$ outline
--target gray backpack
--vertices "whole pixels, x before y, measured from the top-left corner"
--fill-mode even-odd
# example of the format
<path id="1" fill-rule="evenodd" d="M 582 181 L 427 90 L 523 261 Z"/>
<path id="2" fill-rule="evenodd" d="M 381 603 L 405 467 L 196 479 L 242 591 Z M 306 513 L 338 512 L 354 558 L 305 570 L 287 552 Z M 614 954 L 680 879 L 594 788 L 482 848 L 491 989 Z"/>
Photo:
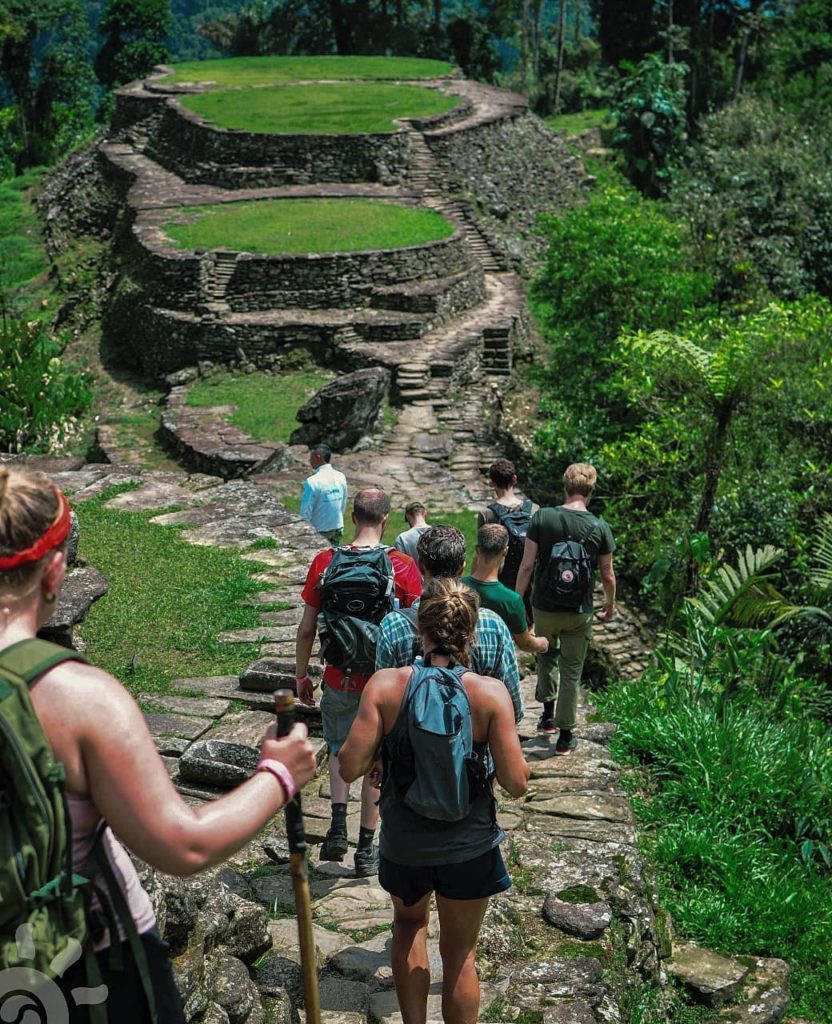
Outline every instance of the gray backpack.
<path id="1" fill-rule="evenodd" d="M 474 751 L 470 702 L 461 679 L 467 669 L 452 662 L 448 668 L 434 667 L 428 664 L 414 669 L 403 699 L 401 714 L 405 716 L 405 750 L 400 752 L 409 763 L 407 775 L 412 779 L 403 791 L 402 797 L 405 804 L 423 817 L 444 821 L 458 821 L 469 815 L 471 804 L 469 768 L 477 759 Z"/>

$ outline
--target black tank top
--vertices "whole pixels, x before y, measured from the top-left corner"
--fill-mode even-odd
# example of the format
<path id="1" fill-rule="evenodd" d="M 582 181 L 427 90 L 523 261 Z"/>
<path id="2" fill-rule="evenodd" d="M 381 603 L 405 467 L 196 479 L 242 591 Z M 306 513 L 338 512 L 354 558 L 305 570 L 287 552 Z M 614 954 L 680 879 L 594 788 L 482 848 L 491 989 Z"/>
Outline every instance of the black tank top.
<path id="1" fill-rule="evenodd" d="M 392 754 L 406 728 L 404 699 L 393 728 L 383 742 L 382 748 L 385 770 L 379 806 L 381 818 L 380 835 L 380 853 L 391 862 L 407 866 L 433 866 L 462 863 L 480 856 L 499 844 L 505 837 L 496 820 L 496 802 L 492 792 L 493 778 L 489 778 L 486 787 L 472 787 L 471 807 L 468 815 L 459 821 L 451 822 L 430 819 L 418 814 L 405 804 L 399 793 L 394 777 L 395 764 Z M 474 751 L 483 758 L 488 748 L 485 743 L 474 743 Z"/>

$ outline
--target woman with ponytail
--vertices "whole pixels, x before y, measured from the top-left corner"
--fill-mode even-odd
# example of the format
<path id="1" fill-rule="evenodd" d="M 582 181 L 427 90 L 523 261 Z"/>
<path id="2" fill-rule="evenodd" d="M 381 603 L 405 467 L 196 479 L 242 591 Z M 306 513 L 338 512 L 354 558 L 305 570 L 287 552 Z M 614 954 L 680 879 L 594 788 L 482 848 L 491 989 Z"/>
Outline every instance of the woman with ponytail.
<path id="1" fill-rule="evenodd" d="M 48 909 L 58 896 L 70 906 L 78 876 L 104 874 L 104 890 L 88 897 L 89 915 L 102 925 L 94 933 L 94 955 L 69 967 L 56 981 L 65 997 L 70 1023 L 102 1019 L 95 1006 L 76 1006 L 70 996 L 83 988 L 92 969 L 106 986 L 105 1014 L 109 1022 L 175 1024 L 185 1021 L 165 945 L 158 934 L 150 901 L 122 844 L 160 872 L 186 876 L 218 863 L 246 844 L 315 772 L 315 757 L 302 723 L 279 741 L 272 726 L 262 741 L 260 766 L 254 776 L 223 798 L 199 807 L 189 806 L 176 791 L 156 749 L 142 712 L 119 680 L 87 664 L 81 656 L 35 639 L 37 632 L 50 619 L 64 579 L 70 512 L 66 498 L 43 474 L 23 472 L 0 463 L 0 717 L 6 739 L 0 747 L 0 797 L 16 799 L 7 792 L 12 750 L 23 746 L 22 734 L 9 727 L 9 714 L 25 715 L 30 745 L 43 741 L 42 782 L 59 794 L 45 834 L 66 816 L 72 834 L 66 837 L 69 868 L 27 892 L 26 850 L 0 864 L 0 893 L 4 904 L 0 932 L 12 948 L 40 907 Z M 19 898 L 28 916 L 18 924 L 7 915 L 12 898 Z"/>
<path id="2" fill-rule="evenodd" d="M 430 980 L 427 941 L 431 896 L 435 893 L 440 925 L 440 951 L 443 967 L 442 1016 L 446 1024 L 473 1024 L 477 1020 L 480 994 L 475 965 L 476 946 L 489 897 L 511 886 L 498 846 L 505 836 L 496 821 L 492 776 L 470 787 L 470 808 L 459 820 L 443 820 L 417 813 L 407 796 L 419 781 L 419 758 L 398 764 L 407 747 L 400 742 L 409 725 L 415 685 L 441 686 L 448 672 L 427 673 L 419 667 L 381 670 L 371 677 L 364 691 L 356 719 L 339 755 L 341 776 L 348 782 L 367 774 L 382 751 L 385 777 L 382 784 L 379 882 L 392 897 L 394 916 L 391 956 L 393 975 L 404 1024 L 425 1024 Z M 430 580 L 419 606 L 418 627 L 423 643 L 425 667 L 454 671 L 467 699 L 474 752 L 480 765 L 486 764 L 486 750 L 490 751 L 497 781 L 514 798 L 526 793 L 529 775 L 516 732 L 513 705 L 503 682 L 467 671 L 479 607 L 476 595 L 456 579 L 438 578 Z M 403 772 L 414 778 L 407 795 L 397 783 Z"/>

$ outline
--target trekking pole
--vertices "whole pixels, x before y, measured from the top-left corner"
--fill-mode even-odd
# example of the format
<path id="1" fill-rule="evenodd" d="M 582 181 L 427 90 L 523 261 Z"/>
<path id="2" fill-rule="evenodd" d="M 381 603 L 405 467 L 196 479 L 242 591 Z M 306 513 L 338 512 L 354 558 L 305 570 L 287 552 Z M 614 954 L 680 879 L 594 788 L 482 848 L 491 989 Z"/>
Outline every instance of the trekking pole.
<path id="1" fill-rule="evenodd" d="M 307 859 L 307 846 L 299 792 L 284 808 L 286 829 L 290 856 L 290 867 L 298 928 L 306 1024 L 320 1024 L 321 1020 L 314 940 L 311 911 L 311 899 L 308 876 Z M 291 731 L 295 721 L 295 696 L 292 691 L 284 689 L 275 691 L 275 702 L 277 718 L 277 737 L 284 737 Z"/>

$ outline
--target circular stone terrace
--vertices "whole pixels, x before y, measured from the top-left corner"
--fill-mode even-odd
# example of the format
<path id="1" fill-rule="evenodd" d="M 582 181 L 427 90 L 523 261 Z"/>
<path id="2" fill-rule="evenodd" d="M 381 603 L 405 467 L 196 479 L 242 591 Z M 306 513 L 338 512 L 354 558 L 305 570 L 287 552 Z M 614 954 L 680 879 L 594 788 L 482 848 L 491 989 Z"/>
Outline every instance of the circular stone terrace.
<path id="1" fill-rule="evenodd" d="M 312 57 L 209 61 L 167 68 L 119 90 L 110 137 L 100 148 L 105 176 L 123 198 L 132 230 L 121 234 L 122 275 L 105 318 L 107 340 L 156 377 L 206 359 L 221 362 L 236 359 L 241 350 L 256 362 L 289 345 L 306 347 L 319 361 L 346 369 L 380 363 L 391 368 L 412 361 L 416 348 L 436 366 L 454 365 L 466 350 L 483 344 L 478 320 L 460 331 L 444 330 L 481 306 L 489 328 L 496 308 L 511 310 L 497 326 L 506 338 L 520 310 L 513 287 L 498 276 L 505 269 L 463 204 L 449 197 L 432 154 L 429 135 L 473 131 L 528 114 L 525 100 L 510 93 L 456 77 L 448 64 L 413 59 Z M 214 125 L 186 105 L 219 102 L 238 127 Z M 252 112 L 268 114 L 270 128 L 293 126 L 297 133 L 252 130 L 267 123 L 245 124 Z M 508 372 L 503 340 L 487 349 Z M 402 393 L 423 391 L 420 377 L 400 382 Z M 371 113 L 381 131 L 355 131 Z M 320 131 L 306 134 L 317 118 Z"/>

